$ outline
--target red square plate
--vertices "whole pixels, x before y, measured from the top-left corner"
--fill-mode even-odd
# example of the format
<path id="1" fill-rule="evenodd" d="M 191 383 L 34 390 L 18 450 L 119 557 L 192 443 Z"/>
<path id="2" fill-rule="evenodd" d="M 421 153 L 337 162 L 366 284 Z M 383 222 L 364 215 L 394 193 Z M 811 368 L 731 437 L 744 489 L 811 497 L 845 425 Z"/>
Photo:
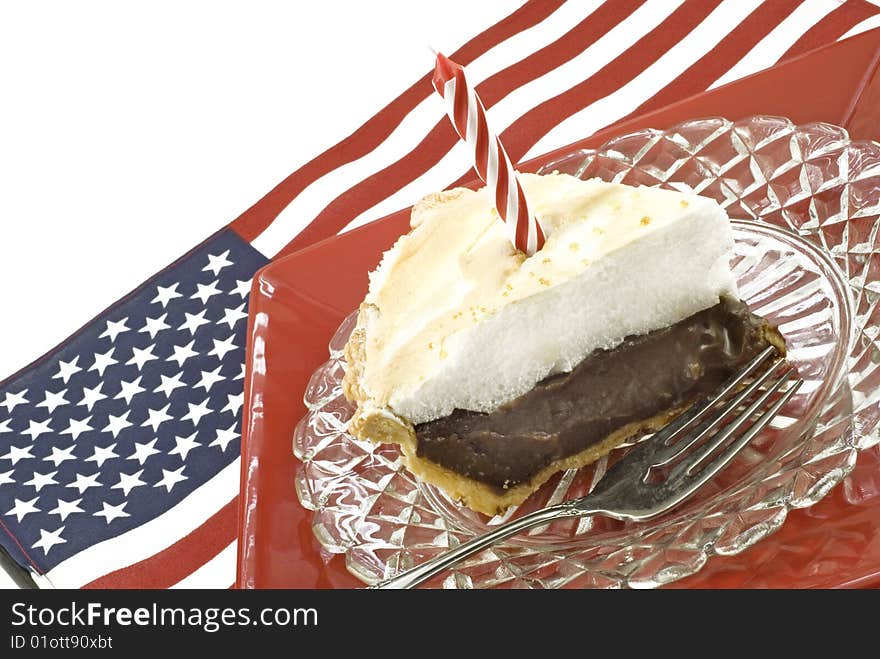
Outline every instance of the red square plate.
<path id="1" fill-rule="evenodd" d="M 380 255 L 406 227 L 406 214 L 402 213 L 275 262 L 258 273 L 252 293 L 245 430 L 243 434 L 243 470 L 239 576 L 240 588 L 356 587 L 362 584 L 346 571 L 343 556 L 324 554 L 310 530 L 312 513 L 299 506 L 292 479 L 298 464 L 290 449 L 294 427 L 305 411 L 301 398 L 312 372 L 328 358 L 327 343 L 344 317 L 357 307 L 367 289 L 367 272 L 376 266 Z M 674 585 L 697 587 L 828 587 L 866 584 L 880 578 L 880 451 L 862 452 L 854 475 L 813 508 L 792 512 L 781 530 L 738 556 L 712 558 L 701 572 Z"/>
<path id="2" fill-rule="evenodd" d="M 323 553 L 311 530 L 312 513 L 299 506 L 293 482 L 298 462 L 290 449 L 295 425 L 304 413 L 303 392 L 313 371 L 328 358 L 327 343 L 345 316 L 358 306 L 367 289 L 367 273 L 377 265 L 381 254 L 408 226 L 408 209 L 341 236 L 334 237 L 269 264 L 256 275 L 251 295 L 242 444 L 242 484 L 239 526 L 238 588 L 350 588 L 362 585 L 345 568 L 344 557 Z M 854 473 L 815 507 L 792 512 L 781 530 L 743 553 L 727 557 L 713 557 L 698 574 L 673 584 L 677 587 L 847 587 L 880 584 L 880 449 L 862 452 Z M 614 136 L 644 127 L 664 128 L 690 117 L 721 115 L 734 120 L 755 113 L 786 115 L 797 123 L 820 120 L 850 126 L 855 138 L 878 137 L 865 131 L 880 131 L 879 108 L 858 103 L 860 98 L 870 98 L 876 87 L 878 29 L 809 54 L 746 79 L 614 126 L 588 139 L 523 165 L 530 172 L 562 153 L 598 145 Z"/>

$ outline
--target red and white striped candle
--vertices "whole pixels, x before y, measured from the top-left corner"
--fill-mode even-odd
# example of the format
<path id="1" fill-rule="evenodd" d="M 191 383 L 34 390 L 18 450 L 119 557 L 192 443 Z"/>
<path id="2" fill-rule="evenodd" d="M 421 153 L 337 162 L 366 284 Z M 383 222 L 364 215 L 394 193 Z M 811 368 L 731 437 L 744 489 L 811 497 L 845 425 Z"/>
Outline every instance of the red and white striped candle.
<path id="1" fill-rule="evenodd" d="M 476 171 L 494 194 L 496 209 L 508 228 L 511 241 L 515 247 L 530 256 L 541 249 L 546 239 L 539 224 L 529 210 L 522 187 L 511 162 L 500 140 L 488 128 L 485 108 L 475 90 L 466 82 L 464 68 L 437 52 L 433 83 L 434 88 L 446 101 L 448 114 L 458 134 L 469 146 L 473 154 Z"/>

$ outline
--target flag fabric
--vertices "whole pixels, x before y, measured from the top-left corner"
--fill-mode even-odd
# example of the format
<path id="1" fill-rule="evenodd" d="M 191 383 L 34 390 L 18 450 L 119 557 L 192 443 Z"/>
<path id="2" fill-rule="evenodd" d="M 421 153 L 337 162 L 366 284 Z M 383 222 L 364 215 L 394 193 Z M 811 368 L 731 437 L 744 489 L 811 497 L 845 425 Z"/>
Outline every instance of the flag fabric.
<path id="1" fill-rule="evenodd" d="M 0 484 L 1 524 L 14 543 L 6 546 L 15 558 L 58 586 L 109 586 L 126 584 L 126 571 L 161 570 L 166 577 L 189 577 L 186 550 L 174 546 L 189 534 L 210 534 L 212 521 L 225 506 L 233 510 L 239 482 L 239 447 L 247 299 L 253 274 L 267 260 L 227 228 L 97 318 L 70 341 L 0 389 Z M 221 526 L 227 546 L 234 520 L 231 513 L 213 521 Z M 223 586 L 232 584 L 228 573 Z"/>
<path id="2" fill-rule="evenodd" d="M 235 535 L 248 294 L 254 272 L 270 260 L 413 204 L 421 195 L 474 178 L 465 146 L 458 140 L 430 83 L 431 58 L 426 57 L 425 74 L 351 135 L 298 169 L 234 222 L 107 309 L 61 345 L 0 385 L 0 545 L 43 587 L 231 587 L 235 578 Z M 470 40 L 450 57 L 465 65 L 510 156 L 516 162 L 568 144 L 621 119 L 724 84 L 820 46 L 880 25 L 880 7 L 866 0 L 592 0 L 574 2 L 532 0 Z"/>

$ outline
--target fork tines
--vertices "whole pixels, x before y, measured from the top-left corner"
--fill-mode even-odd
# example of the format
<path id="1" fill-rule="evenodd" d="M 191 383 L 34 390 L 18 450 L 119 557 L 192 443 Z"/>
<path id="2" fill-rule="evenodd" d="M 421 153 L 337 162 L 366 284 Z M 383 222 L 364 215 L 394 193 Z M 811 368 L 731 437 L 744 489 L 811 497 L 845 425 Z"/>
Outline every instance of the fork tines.
<path id="1" fill-rule="evenodd" d="M 678 423 L 672 424 L 654 438 L 656 442 L 650 465 L 652 469 L 673 465 L 665 480 L 666 486 L 680 492 L 680 498 L 684 498 L 716 474 L 725 466 L 767 426 L 803 383 L 800 379 L 791 381 L 796 371 L 782 359 L 777 359 L 763 372 L 752 378 L 759 367 L 778 354 L 775 348 L 768 347 L 747 365 L 710 400 L 697 406 Z"/>

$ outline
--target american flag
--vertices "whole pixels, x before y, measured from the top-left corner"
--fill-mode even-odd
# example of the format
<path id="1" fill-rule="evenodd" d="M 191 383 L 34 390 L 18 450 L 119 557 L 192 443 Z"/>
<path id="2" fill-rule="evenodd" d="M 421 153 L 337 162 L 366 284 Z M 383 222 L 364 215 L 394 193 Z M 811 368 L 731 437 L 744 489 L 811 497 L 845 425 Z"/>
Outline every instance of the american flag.
<path id="1" fill-rule="evenodd" d="M 67 587 L 125 585 L 153 564 L 173 573 L 176 547 L 189 535 L 212 533 L 206 522 L 225 506 L 233 506 L 238 489 L 241 408 L 243 403 L 244 352 L 247 305 L 252 276 L 267 260 L 229 230 L 224 230 L 99 316 L 72 339 L 0 389 L 0 522 L 12 542 L 5 545 L 22 565 L 28 565 L 53 585 Z"/>
<path id="2" fill-rule="evenodd" d="M 229 226 L 108 309 L 50 353 L 0 385 L 0 542 L 18 563 L 38 575 L 41 584 L 61 587 L 230 586 L 235 578 L 235 509 L 239 483 L 239 456 L 247 298 L 253 273 L 267 261 L 414 203 L 421 195 L 471 178 L 470 157 L 452 129 L 430 84 L 431 59 L 426 56 L 425 74 L 347 138 L 302 166 Z M 739 78 L 809 50 L 880 25 L 877 5 L 864 0 L 593 0 L 572 2 L 532 0 L 449 55 L 466 66 L 513 161 L 517 162 L 572 142 L 633 113 L 641 113 Z"/>

